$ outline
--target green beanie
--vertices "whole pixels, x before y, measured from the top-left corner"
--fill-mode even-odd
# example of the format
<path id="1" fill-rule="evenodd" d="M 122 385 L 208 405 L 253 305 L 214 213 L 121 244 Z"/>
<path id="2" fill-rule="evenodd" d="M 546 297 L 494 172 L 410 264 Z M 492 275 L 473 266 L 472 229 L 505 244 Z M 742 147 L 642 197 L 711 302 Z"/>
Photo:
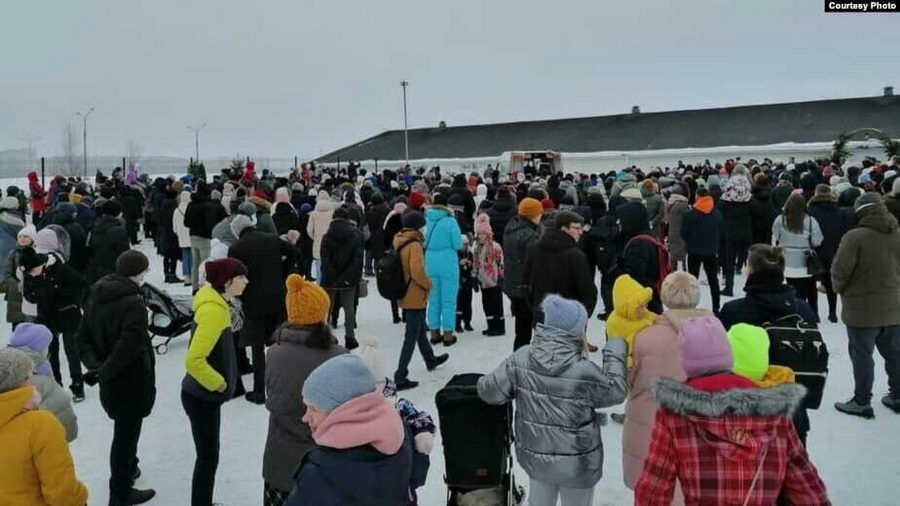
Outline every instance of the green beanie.
<path id="1" fill-rule="evenodd" d="M 732 326 L 727 335 L 732 348 L 734 363 L 733 369 L 734 373 L 754 381 L 760 381 L 765 375 L 769 366 L 768 352 L 770 344 L 766 329 L 748 324 L 740 323 Z"/>

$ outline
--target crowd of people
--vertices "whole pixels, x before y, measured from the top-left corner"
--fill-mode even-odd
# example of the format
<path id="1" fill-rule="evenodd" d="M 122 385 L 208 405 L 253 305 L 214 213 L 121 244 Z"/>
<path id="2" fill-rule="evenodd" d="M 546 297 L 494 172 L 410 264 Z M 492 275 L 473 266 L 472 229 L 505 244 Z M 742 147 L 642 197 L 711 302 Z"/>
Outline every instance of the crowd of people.
<path id="1" fill-rule="evenodd" d="M 12 333 L 9 349 L 0 351 L 0 442 L 0 462 L 18 471 L 0 476 L 0 502 L 7 504 L 83 505 L 88 492 L 78 480 L 66 443 L 78 435 L 73 403 L 83 402 L 85 385 L 99 385 L 101 405 L 114 424 L 110 453 L 110 505 L 141 504 L 154 498 L 154 490 L 134 488 L 141 473 L 137 451 L 143 420 L 153 412 L 156 395 L 155 364 L 142 288 L 151 261 L 133 246 L 149 240 L 163 261 L 164 282 L 191 286 L 193 317 L 180 397 L 196 445 L 190 504 L 213 505 L 223 403 L 242 397 L 269 410 L 269 430 L 263 457 L 263 501 L 265 505 L 416 504 L 436 430 L 433 419 L 396 393 L 419 386 L 408 372 L 416 347 L 429 372 L 450 360 L 446 349 L 474 330 L 472 305 L 479 292 L 485 317 L 483 338 L 506 335 L 505 294 L 514 320 L 513 354 L 477 384 L 486 403 L 514 403 L 517 459 L 530 478 L 530 505 L 591 505 L 604 460 L 597 409 L 626 404 L 609 418 L 624 425 L 622 465 L 636 504 L 829 504 L 826 489 L 805 449 L 810 395 L 788 364 L 770 363 L 768 324 L 790 316 L 812 331 L 820 324 L 819 291 L 826 293 L 828 322 L 846 325 L 855 386 L 854 397 L 833 407 L 846 414 L 873 418 L 874 349 L 884 357 L 889 386 L 881 404 L 900 413 L 900 160 L 866 160 L 859 167 L 820 162 L 729 161 L 643 170 L 634 166 L 607 174 L 563 174 L 532 165 L 517 173 L 446 174 L 436 167 L 367 172 L 355 164 L 339 168 L 303 164 L 282 178 L 248 164 L 208 177 L 150 178 L 133 165 L 90 181 L 56 176 L 46 190 L 32 171 L 26 190 L 10 186 L 0 202 L 0 271 Z M 405 337 L 393 374 L 383 374 L 375 344 L 358 340 L 357 306 L 374 282 Z M 605 322 L 605 337 L 586 335 L 588 320 L 595 315 Z M 59 344 L 67 357 L 71 397 L 63 389 Z M 702 267 L 712 306 L 699 309 Z M 744 297 L 735 299 L 735 280 L 745 272 Z M 601 348 L 591 341 L 604 341 L 601 366 L 589 358 Z M 343 347 L 334 334 L 343 313 Z M 253 385 L 246 389 L 241 376 L 253 373 Z M 354 487 L 340 486 L 347 476 L 354 476 Z"/>

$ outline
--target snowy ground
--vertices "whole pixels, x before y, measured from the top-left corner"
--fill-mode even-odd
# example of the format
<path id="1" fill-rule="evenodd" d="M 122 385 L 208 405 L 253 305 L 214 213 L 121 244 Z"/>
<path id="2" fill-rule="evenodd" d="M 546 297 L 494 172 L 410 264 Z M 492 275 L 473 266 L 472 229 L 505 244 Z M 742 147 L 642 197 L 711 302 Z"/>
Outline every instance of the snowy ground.
<path id="1" fill-rule="evenodd" d="M 834 401 L 847 399 L 852 394 L 852 377 L 843 325 L 824 323 L 823 328 L 831 353 L 831 373 L 821 410 L 810 412 L 812 427 L 808 442 L 811 455 L 826 483 L 834 505 L 894 505 L 900 503 L 900 465 L 897 460 L 900 453 L 900 417 L 877 402 L 887 387 L 881 358 L 877 356 L 874 406 L 877 418 L 869 421 L 836 413 L 831 406 Z M 184 373 L 183 358 L 187 344 L 187 335 L 172 342 L 167 355 L 157 357 L 157 402 L 151 416 L 145 420 L 139 452 L 143 474 L 136 486 L 157 489 L 158 497 L 149 504 L 172 506 L 188 504 L 194 452 L 188 421 L 180 402 L 180 385 Z M 223 406 L 220 461 L 215 499 L 229 506 L 246 506 L 262 504 L 262 457 L 267 428 L 266 408 L 238 399 Z M 455 374 L 465 372 L 489 372 L 512 351 L 512 319 L 508 321 L 506 337 L 485 338 L 479 334 L 485 324 L 479 297 L 475 297 L 473 324 L 477 331 L 461 335 L 458 344 L 449 349 L 450 362 L 428 374 L 420 357 L 415 354 L 409 376 L 422 384 L 405 395 L 437 418 L 433 395 Z M 91 490 L 90 505 L 106 504 L 108 493 L 108 452 L 113 426 L 100 407 L 96 388 L 88 388 L 86 401 L 76 406 L 80 428 L 79 438 L 71 444 L 78 475 Z M 378 338 L 385 367 L 393 370 L 402 340 L 402 326 L 392 324 L 388 303 L 373 292 L 359 304 L 359 335 Z M 602 429 L 606 455 L 605 475 L 597 487 L 594 505 L 625 505 L 633 503 L 632 493 L 622 484 L 621 459 L 621 427 L 612 424 Z M 444 466 L 441 443 L 438 435 L 427 485 L 420 492 L 422 506 L 444 505 L 446 489 L 442 481 Z M 180 295 L 189 292 L 185 287 L 162 284 L 162 260 L 151 255 L 150 282 Z M 592 342 L 603 344 L 603 323 L 593 318 L 588 331 Z M 8 341 L 8 329 L 0 333 L 0 346 Z M 708 288 L 704 286 L 704 306 L 709 307 Z M 525 475 L 518 469 L 519 483 L 527 483 Z M 828 307 L 823 295 L 819 307 Z M 253 379 L 246 375 L 245 383 L 250 385 Z M 143 245 L 139 247 L 149 254 L 150 248 Z M 744 286 L 741 278 L 735 286 Z"/>

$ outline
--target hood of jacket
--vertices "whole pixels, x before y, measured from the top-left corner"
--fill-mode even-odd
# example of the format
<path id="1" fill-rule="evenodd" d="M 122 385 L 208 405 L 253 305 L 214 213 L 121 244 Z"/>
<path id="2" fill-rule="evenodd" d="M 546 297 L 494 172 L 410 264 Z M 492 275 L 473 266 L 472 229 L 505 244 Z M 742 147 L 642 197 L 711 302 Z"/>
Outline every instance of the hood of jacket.
<path id="1" fill-rule="evenodd" d="M 532 230 L 536 232 L 538 228 L 538 225 L 520 216 L 516 215 L 510 219 L 510 220 L 505 231 L 505 237 L 511 237 L 527 229 Z"/>
<path id="2" fill-rule="evenodd" d="M 314 210 L 317 212 L 321 212 L 323 213 L 328 212 L 332 212 L 334 208 L 330 200 L 330 199 L 319 197 L 318 196 Z"/>
<path id="3" fill-rule="evenodd" d="M 572 237 L 560 230 L 553 229 L 551 230 L 546 230 L 543 236 L 537 241 L 536 246 L 540 248 L 551 252 L 558 253 L 570 249 L 578 247 L 578 245 Z"/>
<path id="4" fill-rule="evenodd" d="M 583 348 L 580 336 L 573 335 L 556 328 L 539 323 L 536 327 L 535 334 L 529 350 L 529 362 L 535 370 L 550 375 L 557 375 L 581 358 Z"/>
<path id="5" fill-rule="evenodd" d="M 722 200 L 734 202 L 749 202 L 752 197 L 752 188 L 749 179 L 743 175 L 737 174 L 729 178 L 725 185 L 723 193 L 721 197 Z"/>
<path id="6" fill-rule="evenodd" d="M 619 220 L 620 226 L 621 236 L 627 239 L 645 233 L 649 233 L 649 219 L 646 207 L 642 202 L 634 201 L 619 205 L 614 211 Z"/>
<path id="7" fill-rule="evenodd" d="M 247 200 L 257 206 L 257 213 L 271 213 L 272 204 L 268 201 L 262 198 L 255 196 L 250 196 Z"/>
<path id="8" fill-rule="evenodd" d="M 688 198 L 682 195 L 673 193 L 670 194 L 667 202 L 669 206 L 673 205 L 680 202 L 688 203 L 689 202 Z"/>
<path id="9" fill-rule="evenodd" d="M 313 327 L 305 325 L 287 325 L 280 328 L 274 333 L 273 338 L 274 342 L 282 342 L 300 345 L 305 345 L 307 340 L 313 331 Z"/>
<path id="10" fill-rule="evenodd" d="M 871 229 L 881 233 L 892 233 L 898 229 L 898 223 L 895 217 L 889 212 L 884 204 L 879 204 L 863 209 L 857 213 L 858 222 L 857 223 L 859 227 L 863 227 Z"/>
<path id="11" fill-rule="evenodd" d="M 771 188 L 764 186 L 754 186 L 751 191 L 752 198 L 762 201 L 767 202 L 771 200 Z"/>
<path id="12" fill-rule="evenodd" d="M 393 240 L 393 247 L 396 249 L 410 241 L 414 241 L 415 240 L 421 242 L 423 241 L 423 237 L 422 233 L 418 230 L 414 229 L 403 229 L 396 233 Z"/>
<path id="13" fill-rule="evenodd" d="M 397 411 L 381 392 L 376 391 L 355 398 L 341 405 L 329 413 L 313 433 L 313 437 L 317 444 L 330 448 L 347 449 L 370 445 L 384 455 L 394 455 L 401 449 L 405 437 L 404 426 Z"/>
<path id="14" fill-rule="evenodd" d="M 745 296 L 758 306 L 763 313 L 769 315 L 782 315 L 796 312 L 795 291 L 792 287 L 784 283 L 783 273 L 775 270 L 771 270 L 749 274 L 744 288 Z"/>
<path id="15" fill-rule="evenodd" d="M 640 317 L 637 314 L 638 308 L 650 302 L 654 293 L 651 288 L 642 286 L 629 275 L 625 274 L 618 277 L 614 283 L 613 292 L 613 305 L 615 308 L 615 312 L 619 312 L 621 316 L 628 320 L 638 320 L 648 315 L 646 313 Z M 654 321 L 656 316 L 652 315 Z"/>
<path id="16" fill-rule="evenodd" d="M 704 214 L 709 214 L 713 211 L 715 207 L 715 203 L 713 197 L 709 196 L 704 196 L 697 199 L 693 207 L 697 211 Z"/>
<path id="17" fill-rule="evenodd" d="M 512 212 L 515 208 L 515 201 L 511 198 L 498 198 L 492 202 L 491 210 L 492 209 L 491 213 L 496 214 L 506 214 Z"/>
<path id="18" fill-rule="evenodd" d="M 656 378 L 653 383 L 652 389 L 654 397 L 660 406 L 684 417 L 719 454 L 726 458 L 750 459 L 777 436 L 774 430 L 782 418 L 792 416 L 806 395 L 806 388 L 798 384 L 784 384 L 768 388 L 736 388 L 715 392 L 701 391 L 669 378 Z"/>
<path id="19" fill-rule="evenodd" d="M 454 213 L 446 207 L 442 206 L 431 206 L 426 209 L 425 213 L 426 223 L 428 227 L 430 227 L 439 220 L 445 217 L 454 217 Z"/>
<path id="20" fill-rule="evenodd" d="M 18 415 L 22 414 L 23 409 L 32 398 L 34 394 L 35 386 L 23 386 L 0 394 L 0 428 L 5 426 Z"/>
<path id="21" fill-rule="evenodd" d="M 133 281 L 128 278 L 120 276 L 116 274 L 109 274 L 96 282 L 91 288 L 92 292 L 93 301 L 97 303 L 106 303 L 124 297 L 134 295 L 140 295 L 140 287 Z"/>
<path id="22" fill-rule="evenodd" d="M 37 183 L 38 181 L 38 177 L 36 171 L 32 171 L 27 174 L 28 181 L 32 183 Z"/>

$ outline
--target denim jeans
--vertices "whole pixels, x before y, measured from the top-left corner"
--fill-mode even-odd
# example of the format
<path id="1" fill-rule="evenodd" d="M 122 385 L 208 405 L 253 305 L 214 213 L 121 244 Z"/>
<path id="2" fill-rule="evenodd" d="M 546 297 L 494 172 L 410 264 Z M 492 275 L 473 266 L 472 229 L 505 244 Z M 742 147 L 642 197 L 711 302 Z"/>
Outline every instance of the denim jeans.
<path id="1" fill-rule="evenodd" d="M 417 345 L 424 361 L 427 367 L 434 363 L 435 357 L 432 347 L 428 340 L 425 318 L 425 309 L 412 310 L 404 309 L 403 311 L 406 322 L 404 338 L 397 369 L 394 375 L 395 382 L 400 383 L 407 379 L 408 375 L 408 366 L 411 360 L 415 346 Z"/>
<path id="2" fill-rule="evenodd" d="M 191 248 L 181 248 L 182 256 L 182 275 L 186 278 L 190 278 L 192 271 L 192 252 Z"/>
<path id="3" fill-rule="evenodd" d="M 852 364 L 855 384 L 854 398 L 857 403 L 863 405 L 869 405 L 871 401 L 874 378 L 874 364 L 873 355 L 876 347 L 884 359 L 890 395 L 895 398 L 900 398 L 900 325 L 876 328 L 847 327 L 849 353 Z"/>

